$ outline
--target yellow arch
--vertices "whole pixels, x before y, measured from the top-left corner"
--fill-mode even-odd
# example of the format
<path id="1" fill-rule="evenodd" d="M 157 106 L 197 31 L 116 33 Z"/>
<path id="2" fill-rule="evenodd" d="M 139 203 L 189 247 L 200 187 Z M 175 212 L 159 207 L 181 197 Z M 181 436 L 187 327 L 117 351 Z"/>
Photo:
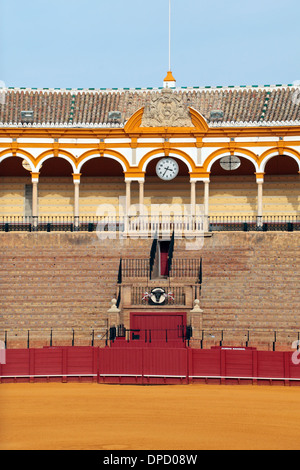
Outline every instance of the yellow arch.
<path id="1" fill-rule="evenodd" d="M 286 147 L 275 147 L 271 149 L 269 149 L 262 154 L 259 159 L 259 165 L 263 172 L 264 171 L 266 165 L 269 160 L 276 156 L 286 155 L 291 157 L 295 159 L 298 164 L 299 168 L 299 172 L 300 170 L 300 153 L 294 149 Z"/>
<path id="2" fill-rule="evenodd" d="M 113 159 L 119 162 L 123 168 L 124 172 L 128 172 L 130 170 L 130 166 L 128 160 L 120 153 L 116 151 L 108 149 L 109 150 L 91 150 L 86 152 L 76 161 L 76 165 L 77 169 L 82 167 L 86 161 L 90 160 L 90 158 L 88 157 L 95 156 L 95 159 L 96 158 L 100 156 L 100 158 L 104 157 L 111 158 L 109 157 L 114 157 Z"/>
<path id="3" fill-rule="evenodd" d="M 177 154 L 187 165 L 190 173 L 193 173 L 197 171 L 197 168 L 192 158 L 186 153 L 180 150 L 174 149 L 169 149 L 167 153 L 169 155 L 171 154 L 176 156 Z M 140 172 L 146 172 L 146 169 L 149 162 L 152 158 L 153 157 L 157 155 L 162 154 L 166 155 L 166 151 L 164 148 L 160 148 L 162 149 L 153 150 L 146 154 L 141 160 L 139 164 L 138 168 Z"/>
<path id="4" fill-rule="evenodd" d="M 21 154 L 27 162 L 29 162 L 32 166 L 32 168 L 33 172 L 36 166 L 35 163 L 35 159 L 32 154 L 22 149 L 16 148 L 12 148 L 14 149 L 6 149 L 0 152 L 0 158 L 1 162 L 8 158 L 23 158 L 17 154 Z M 4 157 L 4 158 L 1 157 L 5 156 Z"/>
<path id="5" fill-rule="evenodd" d="M 39 164 L 45 159 L 48 159 L 45 157 L 56 158 L 62 158 L 66 157 L 65 159 L 70 163 L 73 168 L 76 168 L 76 158 L 74 155 L 67 151 L 59 149 L 52 149 L 44 152 L 37 157 L 36 162 L 36 164 L 37 168 Z M 62 154 L 65 157 L 61 157 Z"/>
<path id="6" fill-rule="evenodd" d="M 215 151 L 207 157 L 203 165 L 204 171 L 209 172 L 208 167 L 209 168 L 211 163 L 215 160 L 216 161 L 224 155 L 232 154 L 233 155 L 239 156 L 244 156 L 245 157 L 253 163 L 256 170 L 257 172 L 259 169 L 259 160 L 258 156 L 249 150 L 244 148 L 231 148 L 230 147 L 221 149 Z"/>

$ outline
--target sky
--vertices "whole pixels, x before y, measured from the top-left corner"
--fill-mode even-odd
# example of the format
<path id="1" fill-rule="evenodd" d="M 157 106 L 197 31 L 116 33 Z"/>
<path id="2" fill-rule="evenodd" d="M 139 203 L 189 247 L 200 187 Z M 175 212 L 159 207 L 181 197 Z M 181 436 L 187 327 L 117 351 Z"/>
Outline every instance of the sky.
<path id="1" fill-rule="evenodd" d="M 0 0 L 0 79 L 8 87 L 53 88 L 116 88 L 161 87 L 168 70 L 169 58 L 169 0 Z M 212 1 L 192 0 L 172 0 L 171 59 L 171 68 L 179 87 L 198 86 L 289 84 L 300 79 L 299 41 L 300 37 L 300 0 L 289 0 L 288 4 L 281 0 L 216 0 Z"/>

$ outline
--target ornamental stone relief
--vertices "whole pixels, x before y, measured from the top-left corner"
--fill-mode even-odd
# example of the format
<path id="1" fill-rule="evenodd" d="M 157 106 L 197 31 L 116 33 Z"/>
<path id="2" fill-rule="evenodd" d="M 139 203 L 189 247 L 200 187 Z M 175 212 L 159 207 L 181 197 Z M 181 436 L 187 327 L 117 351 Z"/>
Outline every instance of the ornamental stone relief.
<path id="1" fill-rule="evenodd" d="M 166 88 L 161 91 L 161 94 L 152 96 L 149 104 L 145 108 L 141 127 L 193 127 L 193 125 L 188 107 L 184 102 L 182 95 L 177 95 L 170 88 Z"/>

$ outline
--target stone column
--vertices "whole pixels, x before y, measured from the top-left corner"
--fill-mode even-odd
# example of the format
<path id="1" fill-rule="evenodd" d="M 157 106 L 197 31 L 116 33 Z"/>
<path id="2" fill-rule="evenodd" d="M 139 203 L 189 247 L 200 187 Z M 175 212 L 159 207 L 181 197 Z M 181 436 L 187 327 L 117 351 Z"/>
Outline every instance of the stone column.
<path id="1" fill-rule="evenodd" d="M 204 313 L 200 306 L 200 302 L 197 298 L 194 302 L 194 306 L 192 310 L 187 313 L 187 326 L 191 326 L 193 330 L 193 333 L 194 337 L 200 337 L 200 333 L 203 329 L 203 313 Z"/>
<path id="2" fill-rule="evenodd" d="M 256 181 L 257 181 L 258 188 L 257 207 L 257 224 L 258 226 L 262 226 L 263 224 L 263 188 L 264 178 L 264 174 L 257 174 L 256 177 L 257 177 Z"/>
<path id="3" fill-rule="evenodd" d="M 146 224 L 145 226 L 146 219 L 145 221 L 146 212 L 144 209 L 144 180 L 140 180 L 138 181 L 139 185 L 139 228 L 138 226 L 139 231 L 144 231 Z"/>
<path id="4" fill-rule="evenodd" d="M 112 299 L 111 302 L 111 306 L 107 312 L 108 314 L 108 326 L 109 328 L 114 327 L 118 327 L 120 323 L 120 316 L 121 310 L 116 306 L 117 302 L 117 300 L 116 299 Z"/>
<path id="5" fill-rule="evenodd" d="M 124 183 L 126 183 L 126 216 L 128 216 L 130 207 L 131 205 L 131 180 L 128 180 Z"/>
<path id="6" fill-rule="evenodd" d="M 204 231 L 207 232 L 209 231 L 209 187 L 210 183 L 209 179 L 207 182 L 205 179 L 204 184 Z"/>
<path id="7" fill-rule="evenodd" d="M 144 205 L 144 182 L 143 180 L 139 180 L 139 204 L 142 208 Z"/>
<path id="8" fill-rule="evenodd" d="M 191 186 L 191 196 L 190 200 L 191 208 L 191 215 L 194 216 L 196 215 L 196 181 L 191 180 L 190 182 Z"/>
<path id="9" fill-rule="evenodd" d="M 81 174 L 73 174 L 74 192 L 74 223 L 75 229 L 78 229 L 79 225 L 79 196 L 80 190 L 79 192 L 80 184 L 80 178 Z"/>
<path id="10" fill-rule="evenodd" d="M 126 190 L 125 205 L 124 224 L 124 232 L 123 236 L 125 236 L 127 235 L 130 228 L 129 212 L 131 204 L 131 180 L 127 180 L 125 179 Z"/>
<path id="11" fill-rule="evenodd" d="M 32 211 L 33 223 L 33 227 L 36 228 L 38 224 L 38 189 L 39 177 L 39 173 L 35 173 L 31 172 L 32 180 Z"/>

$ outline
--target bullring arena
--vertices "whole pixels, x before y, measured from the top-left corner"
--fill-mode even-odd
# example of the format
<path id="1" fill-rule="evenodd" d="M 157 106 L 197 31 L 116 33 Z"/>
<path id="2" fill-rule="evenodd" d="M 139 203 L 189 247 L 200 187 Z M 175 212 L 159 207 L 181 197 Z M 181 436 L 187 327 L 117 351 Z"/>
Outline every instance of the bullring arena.
<path id="1" fill-rule="evenodd" d="M 300 110 L 294 99 L 300 87 L 291 85 L 269 85 L 257 87 L 178 88 L 170 71 L 160 89 L 79 90 L 10 88 L 5 91 L 5 101 L 0 104 L 0 249 L 1 265 L 0 449 L 184 450 L 221 449 L 298 449 L 300 363 L 299 280 L 300 251 L 299 184 L 300 162 Z"/>
<path id="2" fill-rule="evenodd" d="M 2 449 L 82 450 L 119 451 L 116 455 L 122 455 L 121 451 L 216 450 L 262 449 L 269 450 L 288 449 L 293 450 L 299 448 L 299 388 L 205 385 L 148 387 L 74 384 L 13 384 L 1 386 L 1 425 L 0 432 Z"/>

